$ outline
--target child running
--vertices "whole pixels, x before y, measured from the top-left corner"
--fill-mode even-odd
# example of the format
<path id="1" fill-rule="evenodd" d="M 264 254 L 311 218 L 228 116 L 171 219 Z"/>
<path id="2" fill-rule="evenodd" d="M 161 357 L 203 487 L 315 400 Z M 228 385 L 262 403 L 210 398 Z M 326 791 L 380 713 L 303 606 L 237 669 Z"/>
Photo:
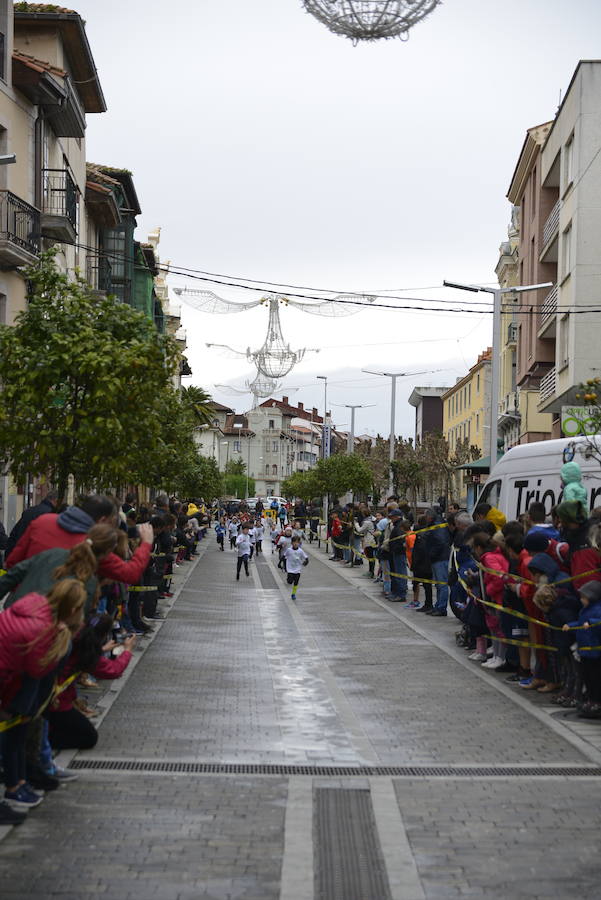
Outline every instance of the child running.
<path id="1" fill-rule="evenodd" d="M 287 583 L 292 585 L 292 589 L 291 598 L 295 601 L 302 567 L 307 565 L 309 560 L 307 554 L 302 549 L 300 545 L 300 538 L 296 536 L 291 538 L 291 546 L 287 547 L 283 554 L 284 563 L 287 574 Z"/>
<path id="2" fill-rule="evenodd" d="M 249 574 L 248 562 L 251 551 L 251 542 L 249 534 L 249 523 L 243 523 L 241 527 L 241 531 L 236 539 L 237 559 L 236 580 L 240 580 L 240 572 L 243 564 L 247 578 Z"/>
<path id="3" fill-rule="evenodd" d="M 236 516 L 229 521 L 228 530 L 230 542 L 230 549 L 235 549 L 236 545 L 236 541 L 238 534 L 239 523 Z"/>
<path id="4" fill-rule="evenodd" d="M 262 543 L 264 532 L 264 527 L 262 519 L 257 519 L 254 530 L 255 536 L 255 551 L 257 556 L 262 553 Z"/>
<path id="5" fill-rule="evenodd" d="M 226 530 L 223 520 L 220 520 L 215 526 L 216 535 L 216 539 L 218 544 L 221 551 L 224 551 L 224 541 Z"/>

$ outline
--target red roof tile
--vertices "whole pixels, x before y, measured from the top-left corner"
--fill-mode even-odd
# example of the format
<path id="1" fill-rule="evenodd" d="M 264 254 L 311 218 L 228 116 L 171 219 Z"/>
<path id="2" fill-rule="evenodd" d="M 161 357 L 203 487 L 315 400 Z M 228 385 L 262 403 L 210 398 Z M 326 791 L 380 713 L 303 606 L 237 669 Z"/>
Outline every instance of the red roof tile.
<path id="1" fill-rule="evenodd" d="M 56 67 L 45 61 L 40 60 L 30 55 L 16 49 L 13 53 L 13 58 L 21 62 L 33 70 L 40 73 L 47 72 L 64 78 L 68 73 L 64 70 Z"/>

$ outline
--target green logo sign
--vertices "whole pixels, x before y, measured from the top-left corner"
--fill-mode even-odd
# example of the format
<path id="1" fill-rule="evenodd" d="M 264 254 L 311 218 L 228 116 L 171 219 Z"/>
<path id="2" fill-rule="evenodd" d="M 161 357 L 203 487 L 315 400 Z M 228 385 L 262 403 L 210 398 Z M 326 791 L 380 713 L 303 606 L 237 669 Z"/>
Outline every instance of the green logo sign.
<path id="1" fill-rule="evenodd" d="M 598 423 L 596 419 L 597 411 L 597 407 L 571 406 L 563 406 L 561 414 L 561 429 L 563 437 L 574 437 L 580 435 L 588 435 L 597 433 Z"/>

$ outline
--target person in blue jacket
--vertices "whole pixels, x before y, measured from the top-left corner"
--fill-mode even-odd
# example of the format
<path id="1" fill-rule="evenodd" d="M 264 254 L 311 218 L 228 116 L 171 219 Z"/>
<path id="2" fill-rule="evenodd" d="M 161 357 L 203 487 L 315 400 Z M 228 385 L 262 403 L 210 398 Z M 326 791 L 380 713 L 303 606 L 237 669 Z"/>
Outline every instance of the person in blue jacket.
<path id="1" fill-rule="evenodd" d="M 563 631 L 567 631 L 578 627 L 585 626 L 575 631 L 575 636 L 581 661 L 582 676 L 586 691 L 587 697 L 578 714 L 587 718 L 601 718 L 601 583 L 594 581 L 590 581 L 581 586 L 578 591 L 583 608 L 577 620 L 563 625 Z"/>

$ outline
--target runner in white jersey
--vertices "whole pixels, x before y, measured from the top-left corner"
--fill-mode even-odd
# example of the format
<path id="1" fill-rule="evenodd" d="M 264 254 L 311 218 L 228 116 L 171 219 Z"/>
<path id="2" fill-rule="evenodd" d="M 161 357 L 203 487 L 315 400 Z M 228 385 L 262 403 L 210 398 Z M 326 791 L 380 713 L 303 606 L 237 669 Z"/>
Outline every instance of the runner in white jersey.
<path id="1" fill-rule="evenodd" d="M 300 547 L 300 541 L 298 537 L 291 538 L 291 546 L 286 549 L 283 554 L 287 576 L 287 583 L 293 586 L 291 595 L 292 599 L 296 599 L 296 595 L 301 573 L 302 567 L 308 565 L 308 557 L 304 550 Z"/>
<path id="2" fill-rule="evenodd" d="M 279 557 L 278 568 L 283 568 L 286 572 L 286 566 L 284 554 L 285 554 L 286 550 L 290 548 L 292 543 L 292 530 L 290 527 L 286 527 L 284 531 L 277 540 L 277 545 L 279 553 Z"/>
<path id="3" fill-rule="evenodd" d="M 250 557 L 251 549 L 251 543 L 249 535 L 249 528 L 248 523 L 244 523 L 241 528 L 241 532 L 236 539 L 237 559 L 236 580 L 239 580 L 242 565 L 244 565 L 246 576 L 249 577 L 248 561 Z"/>
<path id="4" fill-rule="evenodd" d="M 254 529 L 255 539 L 255 551 L 257 555 L 262 554 L 262 543 L 264 532 L 264 527 L 261 520 L 259 518 L 256 522 Z"/>

